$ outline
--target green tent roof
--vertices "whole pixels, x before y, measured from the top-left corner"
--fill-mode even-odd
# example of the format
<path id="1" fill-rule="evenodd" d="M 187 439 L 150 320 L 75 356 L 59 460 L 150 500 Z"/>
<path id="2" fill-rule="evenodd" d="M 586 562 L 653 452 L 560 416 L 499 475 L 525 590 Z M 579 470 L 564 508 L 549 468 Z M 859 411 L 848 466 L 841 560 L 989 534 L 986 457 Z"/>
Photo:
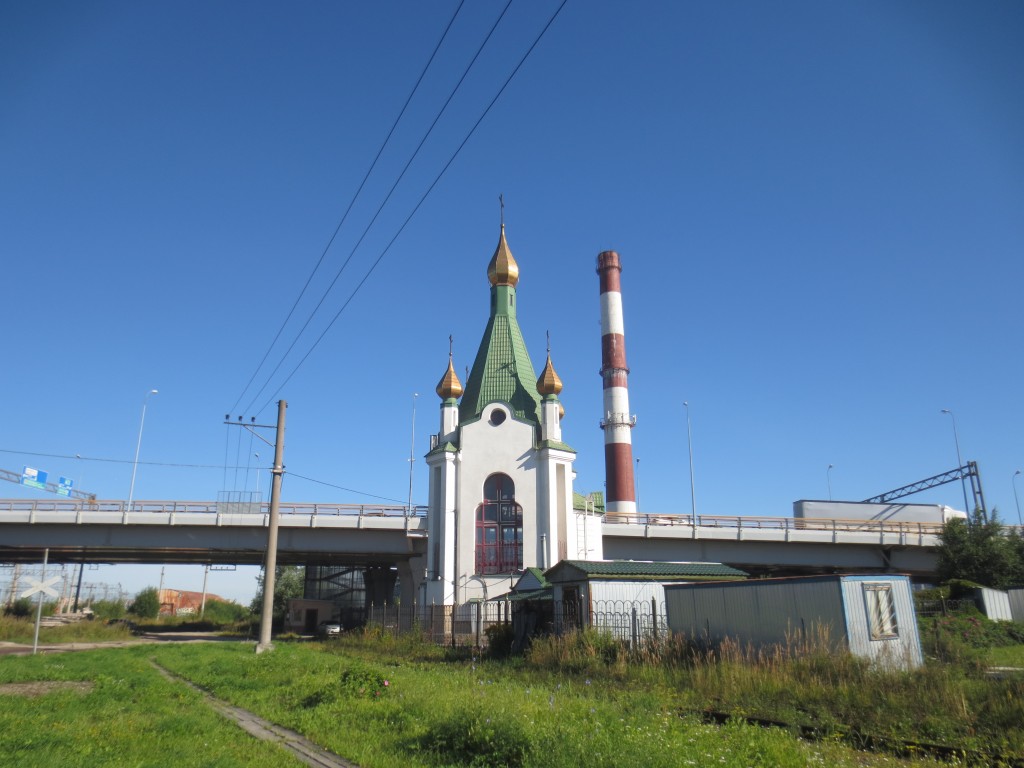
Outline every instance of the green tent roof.
<path id="1" fill-rule="evenodd" d="M 494 311 L 488 323 L 460 403 L 459 414 L 460 424 L 478 417 L 488 403 L 498 401 L 508 404 L 516 417 L 536 424 L 540 424 L 540 396 L 536 388 L 536 376 L 519 327 L 514 314 Z M 504 286 L 491 289 L 503 292 L 515 290 Z"/>

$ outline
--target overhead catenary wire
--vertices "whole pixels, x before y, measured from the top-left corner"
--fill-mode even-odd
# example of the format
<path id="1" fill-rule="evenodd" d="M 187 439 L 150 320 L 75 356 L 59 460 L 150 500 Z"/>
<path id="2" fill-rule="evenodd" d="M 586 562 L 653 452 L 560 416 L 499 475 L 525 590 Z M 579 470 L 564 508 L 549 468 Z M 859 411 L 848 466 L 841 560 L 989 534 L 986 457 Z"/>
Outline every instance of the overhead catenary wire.
<path id="1" fill-rule="evenodd" d="M 340 490 L 386 501 L 390 501 L 404 506 L 406 502 L 398 499 L 369 493 L 349 488 L 324 481 L 296 474 L 296 473 L 289 471 L 289 476 Z"/>
<path id="2" fill-rule="evenodd" d="M 64 454 L 33 452 L 0 448 L 1 453 L 50 458 L 73 459 L 84 461 L 123 464 L 134 464 L 132 459 L 117 459 Z M 405 501 L 342 486 L 297 474 L 289 470 L 287 474 L 291 477 L 299 478 L 311 482 L 368 497 L 394 502 L 400 505 L 406 505 Z M 177 463 L 139 460 L 138 464 L 142 466 L 195 469 L 245 469 L 245 465 L 223 467 L 222 465 Z"/>
<path id="3" fill-rule="evenodd" d="M 421 150 L 462 85 L 512 4 L 512 0 L 508 1 L 463 71 L 460 77 L 407 161 L 345 260 L 285 352 L 245 410 L 249 412 L 273 379 L 308 327 L 359 248 Z"/>
<path id="4" fill-rule="evenodd" d="M 111 463 L 130 464 L 136 463 L 131 459 L 119 459 L 83 456 L 75 454 L 63 454 L 26 451 L 0 448 L 0 453 L 49 458 L 72 459 L 78 461 Z M 136 462 L 141 466 L 155 466 L 185 468 L 214 469 L 224 469 L 224 465 L 159 462 L 140 460 Z M 241 467 L 228 466 L 227 469 L 245 468 Z"/>
<path id="5" fill-rule="evenodd" d="M 274 402 L 275 398 L 297 372 L 320 343 L 375 270 L 422 205 L 463 149 L 487 115 L 563 9 L 568 0 L 563 0 L 560 4 L 484 110 L 446 163 L 420 198 L 410 213 L 335 315 L 299 361 L 270 397 L 257 412 L 261 412 Z"/>
<path id="6" fill-rule="evenodd" d="M 256 368 L 229 412 L 234 412 L 259 373 L 278 341 L 333 244 L 378 162 L 423 80 L 461 10 L 466 0 L 460 1 L 393 123 L 341 218 L 299 294 Z M 258 394 L 252 400 L 258 400 Z"/>

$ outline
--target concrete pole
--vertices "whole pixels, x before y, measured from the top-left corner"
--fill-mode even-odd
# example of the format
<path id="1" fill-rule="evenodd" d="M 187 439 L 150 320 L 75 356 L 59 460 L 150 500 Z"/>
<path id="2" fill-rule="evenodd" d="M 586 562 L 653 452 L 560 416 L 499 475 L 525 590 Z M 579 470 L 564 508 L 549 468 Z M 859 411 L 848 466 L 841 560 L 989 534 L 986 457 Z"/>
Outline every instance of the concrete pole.
<path id="1" fill-rule="evenodd" d="M 79 570 L 72 612 L 77 613 L 79 609 L 79 603 L 83 578 L 84 562 L 79 564 Z"/>
<path id="2" fill-rule="evenodd" d="M 272 483 L 266 557 L 264 571 L 264 590 L 260 629 L 260 637 L 255 649 L 257 654 L 273 649 L 271 638 L 277 552 L 280 493 L 284 470 L 283 461 L 286 401 L 280 400 L 278 404 L 278 415 L 276 433 L 274 464 L 272 470 Z"/>
<path id="3" fill-rule="evenodd" d="M 207 584 L 209 569 L 210 567 L 208 563 L 204 568 L 204 574 L 200 615 L 200 619 L 204 617 L 207 592 Z"/>
<path id="4" fill-rule="evenodd" d="M 33 655 L 37 655 L 39 634 L 41 619 L 41 614 L 44 596 L 44 593 L 41 589 L 38 593 L 37 608 L 34 633 L 33 648 Z M 46 577 L 46 568 L 48 560 L 48 547 L 44 551 L 44 558 L 42 566 L 42 572 L 39 581 L 41 583 L 45 583 Z"/>

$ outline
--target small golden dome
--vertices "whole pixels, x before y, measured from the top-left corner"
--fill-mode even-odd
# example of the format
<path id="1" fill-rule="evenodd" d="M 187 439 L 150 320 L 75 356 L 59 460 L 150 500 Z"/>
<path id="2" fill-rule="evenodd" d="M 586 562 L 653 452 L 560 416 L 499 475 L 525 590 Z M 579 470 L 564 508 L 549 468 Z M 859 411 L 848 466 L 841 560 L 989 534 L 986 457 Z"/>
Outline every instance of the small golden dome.
<path id="1" fill-rule="evenodd" d="M 446 372 L 436 387 L 436 392 L 441 399 L 454 399 L 460 397 L 464 391 L 461 383 L 455 372 L 453 365 L 451 356 L 450 355 L 449 364 Z"/>
<path id="2" fill-rule="evenodd" d="M 504 232 L 504 224 L 502 224 L 499 242 L 495 252 L 488 266 L 488 280 L 492 286 L 505 285 L 515 287 L 519 279 L 519 268 L 508 246 Z"/>
<path id="3" fill-rule="evenodd" d="M 557 395 L 562 391 L 563 385 L 560 379 L 555 371 L 551 362 L 550 354 L 548 354 L 546 364 L 537 382 L 537 387 L 538 391 L 542 396 L 553 395 Z"/>
<path id="4" fill-rule="evenodd" d="M 560 401 L 559 406 L 559 420 L 563 420 L 565 416 L 565 410 L 564 406 Z"/>

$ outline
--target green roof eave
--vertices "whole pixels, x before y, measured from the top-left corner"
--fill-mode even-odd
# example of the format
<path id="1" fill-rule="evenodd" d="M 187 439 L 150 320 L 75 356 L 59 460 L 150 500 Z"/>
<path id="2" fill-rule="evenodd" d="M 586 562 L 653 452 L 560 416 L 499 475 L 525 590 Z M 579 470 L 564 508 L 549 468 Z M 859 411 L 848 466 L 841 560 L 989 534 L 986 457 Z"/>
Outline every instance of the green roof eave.
<path id="1" fill-rule="evenodd" d="M 576 452 L 573 448 L 564 442 L 552 440 L 544 440 L 539 443 L 539 448 L 547 448 L 569 452 L 575 454 Z"/>
<path id="2" fill-rule="evenodd" d="M 437 455 L 443 453 L 457 453 L 459 448 L 450 442 L 444 442 L 446 443 L 439 444 L 425 455 L 428 456 Z"/>
<path id="3" fill-rule="evenodd" d="M 573 509 L 581 511 L 591 510 L 599 514 L 603 514 L 605 510 L 604 503 L 604 492 L 598 491 L 585 495 L 573 491 Z"/>
<path id="4" fill-rule="evenodd" d="M 551 581 L 556 581 L 552 577 L 556 572 L 563 573 L 575 572 L 590 580 L 619 580 L 663 582 L 676 580 L 697 581 L 715 581 L 741 579 L 749 577 L 746 572 L 721 563 L 695 562 L 684 563 L 621 561 L 593 561 L 565 560 L 555 565 L 544 574 Z"/>

